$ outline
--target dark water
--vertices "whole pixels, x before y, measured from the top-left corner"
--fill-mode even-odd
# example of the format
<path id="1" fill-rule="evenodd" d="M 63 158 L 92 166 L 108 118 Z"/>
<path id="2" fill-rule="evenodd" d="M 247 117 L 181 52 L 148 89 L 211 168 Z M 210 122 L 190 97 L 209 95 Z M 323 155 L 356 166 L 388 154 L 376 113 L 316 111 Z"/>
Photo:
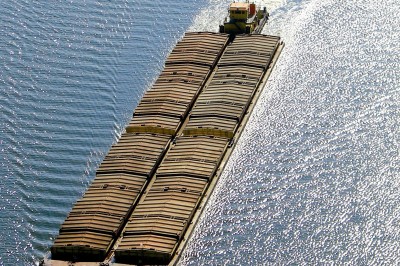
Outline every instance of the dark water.
<path id="1" fill-rule="evenodd" d="M 265 1 L 271 12 L 271 22 L 265 33 L 279 34 L 285 39 L 286 47 L 251 119 L 195 232 L 181 261 L 181 265 L 344 264 L 361 265 L 400 264 L 400 176 L 399 172 L 400 112 L 400 21 L 399 17 L 400 3 L 396 0 L 373 1 L 361 0 L 346 3 L 331 0 L 285 1 Z M 165 57 L 186 30 L 216 30 L 229 1 L 146 1 L 12 1 L 0 4 L 0 207 L 0 265 L 34 265 L 49 249 L 60 226 L 74 203 L 82 194 L 94 176 L 96 167 L 123 130 L 141 96 L 161 71 Z"/>

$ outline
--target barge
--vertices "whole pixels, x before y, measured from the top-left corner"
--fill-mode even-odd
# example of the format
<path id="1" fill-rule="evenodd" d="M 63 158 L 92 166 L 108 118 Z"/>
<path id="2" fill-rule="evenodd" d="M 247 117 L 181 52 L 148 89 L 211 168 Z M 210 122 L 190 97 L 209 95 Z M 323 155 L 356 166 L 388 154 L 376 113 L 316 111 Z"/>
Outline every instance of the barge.
<path id="1" fill-rule="evenodd" d="M 164 69 L 150 90 L 147 91 L 134 111 L 131 121 L 117 143 L 113 145 L 96 172 L 96 176 L 83 197 L 77 202 L 60 228 L 60 232 L 51 249 L 51 255 L 41 263 L 51 266 L 75 265 L 176 264 L 197 221 L 221 174 L 224 167 L 281 52 L 283 44 L 279 37 L 259 34 L 234 34 L 203 32 L 189 32 L 180 40 L 166 60 Z"/>

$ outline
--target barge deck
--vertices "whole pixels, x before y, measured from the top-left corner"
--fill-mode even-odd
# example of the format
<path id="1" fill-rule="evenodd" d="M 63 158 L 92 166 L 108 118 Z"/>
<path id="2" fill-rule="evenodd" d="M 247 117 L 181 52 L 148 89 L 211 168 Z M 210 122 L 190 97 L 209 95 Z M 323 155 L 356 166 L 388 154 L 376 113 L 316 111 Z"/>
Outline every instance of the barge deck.
<path id="1" fill-rule="evenodd" d="M 236 36 L 232 41 L 227 34 L 199 32 L 186 34 L 167 58 L 164 69 L 153 86 L 144 96 L 135 110 L 131 121 L 118 142 L 112 147 L 96 172 L 95 178 L 82 199 L 78 200 L 60 229 L 60 233 L 51 249 L 51 258 L 46 258 L 42 265 L 77 265 L 176 264 L 215 186 L 236 143 L 283 48 L 283 44 L 279 37 L 257 34 Z"/>

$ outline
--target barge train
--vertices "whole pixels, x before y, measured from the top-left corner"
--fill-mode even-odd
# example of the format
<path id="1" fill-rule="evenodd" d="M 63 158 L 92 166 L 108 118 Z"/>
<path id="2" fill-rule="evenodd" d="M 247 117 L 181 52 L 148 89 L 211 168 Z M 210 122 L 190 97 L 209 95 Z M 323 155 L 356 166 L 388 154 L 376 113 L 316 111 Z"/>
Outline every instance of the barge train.
<path id="1" fill-rule="evenodd" d="M 77 201 L 60 229 L 59 234 L 51 248 L 51 255 L 42 261 L 41 265 L 74 265 L 175 264 L 179 258 L 206 202 L 210 195 L 222 171 L 281 52 L 283 44 L 279 37 L 259 34 L 268 17 L 267 11 L 255 11 L 255 5 L 247 3 L 232 3 L 230 9 L 230 16 L 220 28 L 221 33 L 201 32 L 185 33 L 166 60 L 164 69 L 150 90 L 146 92 L 134 112 L 131 121 L 117 143 L 113 145 L 97 170 L 95 178 L 82 198 Z M 246 34 L 250 29 L 257 33 Z"/>

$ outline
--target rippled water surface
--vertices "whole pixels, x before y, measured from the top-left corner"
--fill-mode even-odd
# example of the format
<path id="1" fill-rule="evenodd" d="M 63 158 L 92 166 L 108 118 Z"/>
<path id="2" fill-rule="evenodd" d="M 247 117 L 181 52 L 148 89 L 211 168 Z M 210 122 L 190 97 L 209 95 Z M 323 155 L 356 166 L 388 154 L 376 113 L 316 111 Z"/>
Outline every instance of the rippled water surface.
<path id="1" fill-rule="evenodd" d="M 264 33 L 282 35 L 286 46 L 257 106 L 190 241 L 180 263 L 184 265 L 336 264 L 371 265 L 400 263 L 400 176 L 399 172 L 400 110 L 400 20 L 398 15 L 400 4 L 397 0 L 357 0 L 350 3 L 330 0 L 263 1 L 271 11 L 270 23 Z M 96 167 L 123 130 L 141 96 L 161 71 L 164 59 L 185 31 L 216 31 L 225 13 L 228 1 L 207 0 L 195 1 L 172 0 L 158 1 L 46 1 L 9 0 L 0 2 L 0 209 L 0 265 L 34 265 L 49 249 L 60 226 L 74 203 L 82 194 L 93 178 Z"/>

